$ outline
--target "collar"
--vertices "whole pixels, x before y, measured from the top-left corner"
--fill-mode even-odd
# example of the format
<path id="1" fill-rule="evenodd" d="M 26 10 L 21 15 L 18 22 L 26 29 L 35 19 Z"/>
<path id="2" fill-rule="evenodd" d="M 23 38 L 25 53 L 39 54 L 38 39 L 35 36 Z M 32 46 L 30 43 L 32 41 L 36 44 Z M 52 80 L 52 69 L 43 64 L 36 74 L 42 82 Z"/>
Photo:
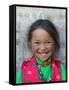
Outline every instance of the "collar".
<path id="1" fill-rule="evenodd" d="M 37 65 L 46 66 L 50 65 L 52 60 L 51 61 L 51 56 L 48 60 L 44 61 L 35 56 L 36 62 L 39 64 Z"/>

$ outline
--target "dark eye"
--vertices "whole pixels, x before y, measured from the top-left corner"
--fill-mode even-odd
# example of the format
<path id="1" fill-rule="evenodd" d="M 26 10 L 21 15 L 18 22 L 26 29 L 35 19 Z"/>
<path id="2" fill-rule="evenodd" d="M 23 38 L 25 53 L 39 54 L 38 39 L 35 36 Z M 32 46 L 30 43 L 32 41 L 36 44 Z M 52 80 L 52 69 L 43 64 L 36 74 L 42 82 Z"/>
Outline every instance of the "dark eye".
<path id="1" fill-rule="evenodd" d="M 40 44 L 40 42 L 35 42 L 35 44 Z"/>
<path id="2" fill-rule="evenodd" d="M 53 44 L 53 42 L 46 42 L 49 44 Z"/>
<path id="3" fill-rule="evenodd" d="M 53 43 L 51 42 L 46 42 L 49 43 Z"/>
<path id="4" fill-rule="evenodd" d="M 46 44 L 52 44 L 52 42 L 46 42 Z"/>

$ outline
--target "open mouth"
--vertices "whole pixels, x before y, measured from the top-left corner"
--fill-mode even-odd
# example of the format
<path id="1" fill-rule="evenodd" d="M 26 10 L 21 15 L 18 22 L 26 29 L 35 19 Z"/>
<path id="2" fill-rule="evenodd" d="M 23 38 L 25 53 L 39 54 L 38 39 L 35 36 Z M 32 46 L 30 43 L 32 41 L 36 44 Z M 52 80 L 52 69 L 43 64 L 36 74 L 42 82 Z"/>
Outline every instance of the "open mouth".
<path id="1" fill-rule="evenodd" d="M 41 55 L 42 59 L 46 60 L 46 59 L 48 56 L 48 52 L 43 53 L 39 54 Z"/>
<path id="2" fill-rule="evenodd" d="M 49 53 L 48 49 L 46 52 L 38 52 L 39 54 L 44 55 L 48 54 Z"/>
<path id="3" fill-rule="evenodd" d="M 41 58 L 40 59 L 46 60 L 48 58 L 49 54 L 49 50 L 47 50 L 43 52 L 39 52 L 38 50 L 38 54 L 40 55 L 37 55 Z"/>

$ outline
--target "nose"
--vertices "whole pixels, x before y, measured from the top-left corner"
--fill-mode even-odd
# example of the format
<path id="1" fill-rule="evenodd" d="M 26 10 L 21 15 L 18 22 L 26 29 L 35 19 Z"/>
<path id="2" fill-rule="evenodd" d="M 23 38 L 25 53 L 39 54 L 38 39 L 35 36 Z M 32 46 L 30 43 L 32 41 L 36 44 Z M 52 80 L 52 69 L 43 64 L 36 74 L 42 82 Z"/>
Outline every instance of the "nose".
<path id="1" fill-rule="evenodd" d="M 41 44 L 40 47 L 40 52 L 45 52 L 46 48 L 44 44 Z"/>

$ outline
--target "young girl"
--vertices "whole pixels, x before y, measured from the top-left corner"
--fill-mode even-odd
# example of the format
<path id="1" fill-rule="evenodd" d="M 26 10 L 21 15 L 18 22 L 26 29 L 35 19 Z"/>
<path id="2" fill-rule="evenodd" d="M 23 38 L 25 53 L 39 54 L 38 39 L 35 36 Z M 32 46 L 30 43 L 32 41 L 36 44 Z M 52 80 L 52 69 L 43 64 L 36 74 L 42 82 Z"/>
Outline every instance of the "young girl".
<path id="1" fill-rule="evenodd" d="M 33 56 L 29 59 L 31 60 L 25 61 L 24 60 L 21 66 L 20 71 L 17 73 L 16 78 L 16 83 L 33 83 L 46 82 L 61 81 L 65 81 L 66 79 L 66 74 L 64 65 L 58 60 L 57 61 L 54 57 L 55 52 L 59 49 L 59 37 L 56 29 L 54 25 L 48 20 L 44 20 L 40 19 L 41 20 L 38 20 L 32 24 L 28 32 L 27 38 L 28 46 L 32 51 Z"/>

